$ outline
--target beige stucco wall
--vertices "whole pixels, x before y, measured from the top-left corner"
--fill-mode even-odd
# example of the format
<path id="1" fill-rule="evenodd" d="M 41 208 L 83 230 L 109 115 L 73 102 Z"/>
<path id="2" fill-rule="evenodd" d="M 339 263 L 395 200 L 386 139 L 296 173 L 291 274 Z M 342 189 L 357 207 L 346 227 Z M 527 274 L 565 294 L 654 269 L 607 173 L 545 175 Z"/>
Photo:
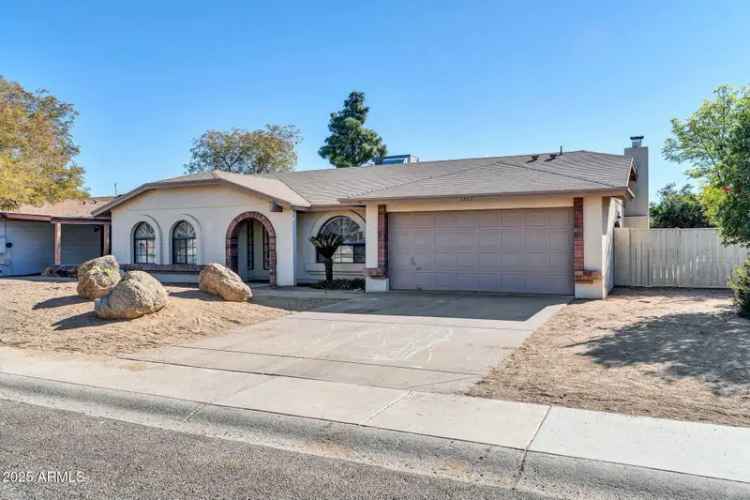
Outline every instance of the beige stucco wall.
<path id="1" fill-rule="evenodd" d="M 121 263 L 132 263 L 133 257 L 132 232 L 137 223 L 144 221 L 149 222 L 155 229 L 157 236 L 156 264 L 171 264 L 171 230 L 179 220 L 187 220 L 192 223 L 197 233 L 198 264 L 216 262 L 224 264 L 226 260 L 226 231 L 233 218 L 245 211 L 257 211 L 266 216 L 273 226 L 277 236 L 277 282 L 279 286 L 294 285 L 295 255 L 297 217 L 294 210 L 285 207 L 282 212 L 272 212 L 270 200 L 239 189 L 213 186 L 209 187 L 174 188 L 147 192 L 112 210 L 112 252 Z"/>
<path id="2" fill-rule="evenodd" d="M 316 250 L 310 242 L 310 237 L 317 235 L 324 223 L 336 216 L 345 216 L 350 218 L 360 225 L 365 232 L 366 238 L 369 238 L 368 229 L 366 222 L 365 210 L 360 208 L 352 208 L 339 210 L 298 212 L 297 229 L 297 262 L 296 275 L 298 283 L 310 283 L 322 280 L 325 276 L 324 264 L 316 262 Z M 363 277 L 365 264 L 334 264 L 334 278 L 350 279 Z"/>

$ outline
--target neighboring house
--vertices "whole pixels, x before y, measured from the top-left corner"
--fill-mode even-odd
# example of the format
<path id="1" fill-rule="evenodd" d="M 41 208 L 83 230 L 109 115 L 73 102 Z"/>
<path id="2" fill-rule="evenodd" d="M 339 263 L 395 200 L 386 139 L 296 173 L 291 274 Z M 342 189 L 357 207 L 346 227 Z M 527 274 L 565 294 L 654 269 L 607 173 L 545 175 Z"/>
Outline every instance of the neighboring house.
<path id="1" fill-rule="evenodd" d="M 40 206 L 23 205 L 12 211 L 0 211 L 0 276 L 17 276 L 39 274 L 49 265 L 77 265 L 89 259 L 109 253 L 109 216 L 92 216 L 92 211 L 110 202 L 113 197 L 93 197 L 82 200 L 68 200 Z"/>
<path id="2" fill-rule="evenodd" d="M 637 137 L 623 156 L 585 151 L 392 164 L 265 175 L 236 175 L 218 171 L 178 177 L 145 184 L 93 211 L 96 216 L 112 215 L 112 251 L 119 261 L 154 273 L 165 281 L 196 281 L 200 266 L 211 262 L 225 263 L 247 280 L 267 280 L 273 285 L 286 286 L 321 280 L 325 268 L 308 239 L 321 232 L 335 231 L 345 240 L 335 259 L 336 277 L 366 277 L 367 291 L 398 289 L 493 291 L 497 292 L 574 294 L 579 297 L 604 298 L 613 284 L 613 227 L 639 221 L 647 215 L 648 153 Z"/>

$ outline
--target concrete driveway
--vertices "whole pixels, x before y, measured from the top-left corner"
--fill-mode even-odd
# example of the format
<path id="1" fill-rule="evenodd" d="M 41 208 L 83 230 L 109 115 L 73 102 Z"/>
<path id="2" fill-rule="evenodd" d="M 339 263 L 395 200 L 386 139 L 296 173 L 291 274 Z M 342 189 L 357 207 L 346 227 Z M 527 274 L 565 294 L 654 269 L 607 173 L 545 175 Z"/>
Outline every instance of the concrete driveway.
<path id="1" fill-rule="evenodd" d="M 393 292 L 358 296 L 315 311 L 298 313 L 237 330 L 227 335 L 128 356 L 128 359 L 231 371 L 285 376 L 372 386 L 446 393 L 465 392 L 522 343 L 535 329 L 569 302 L 570 297 L 550 296 L 509 296 L 482 294 Z"/>

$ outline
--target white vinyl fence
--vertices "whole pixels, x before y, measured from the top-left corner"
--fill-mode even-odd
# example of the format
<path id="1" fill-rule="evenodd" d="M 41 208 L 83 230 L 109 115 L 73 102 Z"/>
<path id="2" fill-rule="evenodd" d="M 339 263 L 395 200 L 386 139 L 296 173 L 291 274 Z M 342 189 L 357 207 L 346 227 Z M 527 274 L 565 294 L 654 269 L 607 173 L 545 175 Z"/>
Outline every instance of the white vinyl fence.
<path id="1" fill-rule="evenodd" d="M 616 228 L 615 233 L 615 286 L 726 288 L 733 270 L 748 258 L 749 252 L 747 248 L 736 246 L 723 246 L 716 229 L 644 229 Z"/>

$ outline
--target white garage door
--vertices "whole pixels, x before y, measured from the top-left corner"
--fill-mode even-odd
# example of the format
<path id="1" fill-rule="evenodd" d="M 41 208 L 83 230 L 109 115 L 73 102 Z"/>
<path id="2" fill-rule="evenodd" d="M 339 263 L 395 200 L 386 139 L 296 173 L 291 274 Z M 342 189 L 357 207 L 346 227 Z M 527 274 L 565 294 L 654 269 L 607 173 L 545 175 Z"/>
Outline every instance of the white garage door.
<path id="1" fill-rule="evenodd" d="M 556 208 L 552 209 L 526 209 L 409 213 L 389 213 L 389 274 L 392 289 L 455 290 L 563 294 L 573 294 L 573 208 Z"/>

